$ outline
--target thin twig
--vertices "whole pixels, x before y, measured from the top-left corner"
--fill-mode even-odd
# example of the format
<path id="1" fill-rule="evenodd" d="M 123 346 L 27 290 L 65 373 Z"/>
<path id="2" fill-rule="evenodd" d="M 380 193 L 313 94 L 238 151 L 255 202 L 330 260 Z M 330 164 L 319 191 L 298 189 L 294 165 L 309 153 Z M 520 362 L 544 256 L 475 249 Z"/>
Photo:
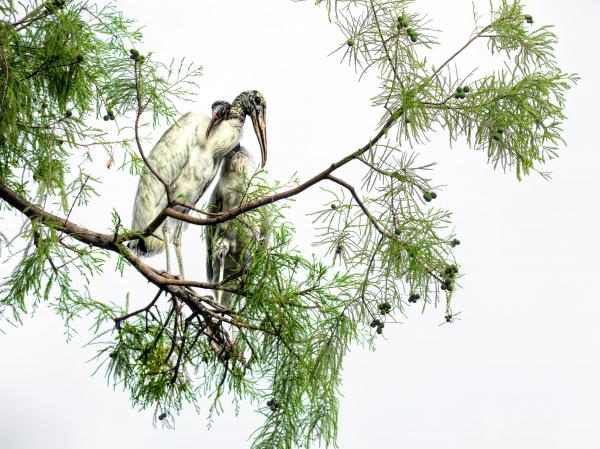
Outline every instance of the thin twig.
<path id="1" fill-rule="evenodd" d="M 135 311 L 122 316 L 114 318 L 115 326 L 118 331 L 122 330 L 121 329 L 121 322 L 133 317 L 139 314 L 144 312 L 148 312 L 154 305 L 158 300 L 163 290 L 159 288 L 159 290 L 153 299 L 149 304 L 142 308 Z"/>
<path id="2" fill-rule="evenodd" d="M 170 185 L 171 184 L 160 175 L 148 160 L 143 149 L 139 132 L 139 127 L 141 116 L 144 111 L 142 104 L 140 78 L 140 70 L 138 61 L 134 60 L 134 73 L 136 93 L 137 108 L 134 126 L 135 139 L 137 148 L 144 163 L 150 171 L 164 186 L 167 198 L 167 205 L 173 205 Z"/>

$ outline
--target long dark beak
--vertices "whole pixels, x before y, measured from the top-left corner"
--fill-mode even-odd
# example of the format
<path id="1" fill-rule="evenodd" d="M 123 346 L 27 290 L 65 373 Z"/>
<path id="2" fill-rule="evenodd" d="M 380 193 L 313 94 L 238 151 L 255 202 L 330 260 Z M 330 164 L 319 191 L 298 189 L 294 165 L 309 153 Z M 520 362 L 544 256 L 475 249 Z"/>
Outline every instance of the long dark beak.
<path id="1" fill-rule="evenodd" d="M 265 167 L 267 160 L 267 140 L 266 125 L 265 110 L 261 109 L 251 114 L 251 118 L 253 125 L 259 144 L 261 152 L 261 167 Z"/>
<path id="2" fill-rule="evenodd" d="M 213 114 L 207 128 L 206 135 L 207 139 L 210 134 L 224 119 L 227 113 L 227 108 L 224 106 L 218 106 L 213 109 Z"/>

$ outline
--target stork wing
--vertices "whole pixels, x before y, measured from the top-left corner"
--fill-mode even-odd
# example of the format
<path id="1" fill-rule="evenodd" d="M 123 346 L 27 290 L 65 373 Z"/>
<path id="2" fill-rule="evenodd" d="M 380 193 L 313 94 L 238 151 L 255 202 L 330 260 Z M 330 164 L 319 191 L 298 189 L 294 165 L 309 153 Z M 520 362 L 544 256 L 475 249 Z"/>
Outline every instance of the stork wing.
<path id="1" fill-rule="evenodd" d="M 205 226 L 206 240 L 206 262 L 207 278 L 209 282 L 215 282 L 215 274 L 213 270 L 214 256 L 214 247 L 218 225 Z M 214 212 L 221 212 L 223 205 L 223 199 L 216 188 L 211 196 L 208 210 Z"/>
<path id="2" fill-rule="evenodd" d="M 165 132 L 147 157 L 149 163 L 167 182 L 172 183 L 177 179 L 188 162 L 192 148 L 205 143 L 202 139 L 210 118 L 202 114 L 188 113 L 181 117 Z M 144 229 L 162 210 L 166 205 L 166 198 L 164 186 L 150 171 L 146 171 L 140 179 L 134 204 L 133 213 L 132 229 L 137 230 Z"/>

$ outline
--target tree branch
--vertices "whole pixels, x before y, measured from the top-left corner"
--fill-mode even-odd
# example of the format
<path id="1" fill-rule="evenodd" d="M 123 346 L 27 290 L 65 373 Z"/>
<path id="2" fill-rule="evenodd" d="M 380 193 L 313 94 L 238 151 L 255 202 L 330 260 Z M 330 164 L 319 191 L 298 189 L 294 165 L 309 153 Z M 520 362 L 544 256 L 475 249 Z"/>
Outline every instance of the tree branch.
<path id="1" fill-rule="evenodd" d="M 134 62 L 134 73 L 136 94 L 137 108 L 134 126 L 135 140 L 137 148 L 144 163 L 150 171 L 164 186 L 167 198 L 167 204 L 172 206 L 172 196 L 170 183 L 161 175 L 156 170 L 149 162 L 144 153 L 139 132 L 139 125 L 142 113 L 144 112 L 144 108 L 142 105 L 139 63 L 137 59 Z"/>
<path id="2" fill-rule="evenodd" d="M 151 302 L 146 306 L 133 312 L 127 314 L 120 317 L 114 318 L 115 324 L 116 329 L 120 331 L 121 327 L 121 322 L 126 320 L 132 317 L 144 312 L 148 312 L 154 305 L 158 300 L 163 290 L 159 289 L 158 293 L 155 296 Z"/>

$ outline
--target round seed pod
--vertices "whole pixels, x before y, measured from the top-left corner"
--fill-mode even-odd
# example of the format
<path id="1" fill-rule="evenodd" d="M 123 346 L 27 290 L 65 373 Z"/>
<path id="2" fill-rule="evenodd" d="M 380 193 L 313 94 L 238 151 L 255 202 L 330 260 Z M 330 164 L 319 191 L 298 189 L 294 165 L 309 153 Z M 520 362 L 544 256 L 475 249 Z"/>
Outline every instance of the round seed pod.
<path id="1" fill-rule="evenodd" d="M 385 302 L 378 305 L 378 309 L 382 314 L 386 314 L 390 312 L 392 308 L 391 304 L 389 302 Z"/>
<path id="2" fill-rule="evenodd" d="M 103 118 L 104 121 L 108 121 L 110 120 L 110 116 L 108 115 L 104 115 Z"/>
<path id="3" fill-rule="evenodd" d="M 352 47 L 354 44 L 354 40 L 351 38 L 349 38 L 346 43 L 348 47 Z"/>

